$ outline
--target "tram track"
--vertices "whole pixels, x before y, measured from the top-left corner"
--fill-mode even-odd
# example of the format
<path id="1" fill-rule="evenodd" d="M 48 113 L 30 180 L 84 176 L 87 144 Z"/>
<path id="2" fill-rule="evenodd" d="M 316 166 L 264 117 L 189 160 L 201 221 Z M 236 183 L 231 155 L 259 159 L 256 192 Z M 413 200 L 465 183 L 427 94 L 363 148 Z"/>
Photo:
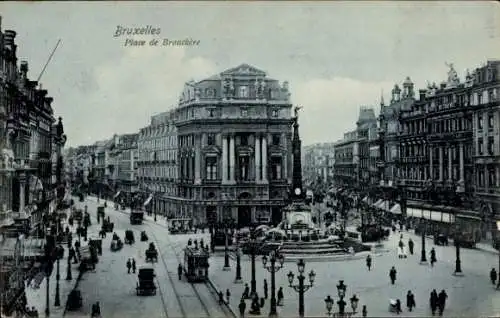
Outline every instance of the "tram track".
<path id="1" fill-rule="evenodd" d="M 187 318 L 191 316 L 186 310 L 185 305 L 184 305 L 179 291 L 176 286 L 176 282 L 169 270 L 168 266 L 163 254 L 159 249 L 160 244 L 153 230 L 151 234 L 158 246 L 158 253 L 163 265 L 164 265 L 166 272 L 168 278 L 180 309 L 182 316 Z M 199 291 L 193 283 L 189 283 L 194 294 L 200 305 L 207 317 L 216 317 L 211 314 L 208 306 L 202 298 Z M 167 235 L 167 243 L 174 253 L 178 262 L 182 263 L 176 250 L 174 249 L 170 240 Z M 164 306 L 167 317 L 169 317 L 166 308 L 166 306 L 162 292 L 160 292 Z M 151 229 L 151 224 L 147 224 Z"/>

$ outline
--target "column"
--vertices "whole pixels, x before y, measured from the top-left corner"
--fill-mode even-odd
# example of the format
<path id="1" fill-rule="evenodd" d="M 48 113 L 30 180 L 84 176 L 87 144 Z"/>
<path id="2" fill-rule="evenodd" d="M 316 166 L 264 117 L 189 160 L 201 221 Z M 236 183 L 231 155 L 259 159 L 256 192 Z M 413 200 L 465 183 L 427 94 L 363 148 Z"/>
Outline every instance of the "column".
<path id="1" fill-rule="evenodd" d="M 500 167 L 497 165 L 495 169 L 495 171 L 496 179 L 495 177 L 496 183 L 496 187 L 500 187 Z"/>
<path id="2" fill-rule="evenodd" d="M 232 183 L 235 183 L 235 148 L 234 135 L 232 135 L 230 136 L 229 145 L 229 159 L 230 165 L 229 163 L 230 169 L 230 175 L 229 175 L 231 184 Z"/>
<path id="3" fill-rule="evenodd" d="M 282 172 L 283 178 L 284 180 L 288 180 L 288 156 L 287 158 L 288 149 L 287 144 L 288 146 L 288 142 L 286 138 L 286 134 L 284 132 L 281 137 L 283 141 L 284 150 L 282 158 L 282 166 L 283 174 Z M 327 166 L 325 169 L 325 178 L 327 178 L 328 174 L 328 167 L 329 159 L 327 156 L 327 162 L 326 160 Z"/>
<path id="4" fill-rule="evenodd" d="M 449 180 L 453 180 L 452 162 L 452 151 L 455 149 L 450 146 L 448 148 L 448 178 Z"/>
<path id="5" fill-rule="evenodd" d="M 19 193 L 20 197 L 19 202 L 19 212 L 23 212 L 25 208 L 25 192 L 26 178 L 23 172 L 19 177 L 20 192 Z"/>
<path id="6" fill-rule="evenodd" d="M 459 166 L 460 174 L 459 178 L 461 182 L 464 182 L 464 147 L 463 143 L 460 143 L 459 150 Z"/>
<path id="7" fill-rule="evenodd" d="M 441 146 L 439 146 L 439 177 L 439 181 L 442 182 L 443 180 L 443 164 L 444 166 L 443 159 L 443 147 Z"/>
<path id="8" fill-rule="evenodd" d="M 489 181 L 490 181 L 489 179 L 489 175 L 488 166 L 486 163 L 484 166 L 484 182 L 486 191 L 488 191 L 488 190 L 490 186 Z"/>
<path id="9" fill-rule="evenodd" d="M 269 182 L 268 181 L 267 177 L 268 173 L 267 166 L 267 135 L 264 135 L 262 138 L 262 181 L 265 183 Z"/>
<path id="10" fill-rule="evenodd" d="M 255 135 L 255 180 L 257 183 L 261 181 L 261 150 L 260 152 L 261 148 L 260 136 Z"/>
<path id="11" fill-rule="evenodd" d="M 227 160 L 228 156 L 228 143 L 227 136 L 224 136 L 223 134 L 222 139 L 222 182 L 224 183 L 228 181 L 228 164 Z"/>
<path id="12" fill-rule="evenodd" d="M 201 184 L 201 152 L 200 141 L 200 137 L 199 135 L 195 135 L 195 164 L 194 162 L 195 168 L 195 177 L 194 184 Z"/>
<path id="13" fill-rule="evenodd" d="M 434 179 L 433 166 L 433 152 L 434 148 L 431 146 L 429 146 L 429 169 L 430 179 L 432 180 Z"/>

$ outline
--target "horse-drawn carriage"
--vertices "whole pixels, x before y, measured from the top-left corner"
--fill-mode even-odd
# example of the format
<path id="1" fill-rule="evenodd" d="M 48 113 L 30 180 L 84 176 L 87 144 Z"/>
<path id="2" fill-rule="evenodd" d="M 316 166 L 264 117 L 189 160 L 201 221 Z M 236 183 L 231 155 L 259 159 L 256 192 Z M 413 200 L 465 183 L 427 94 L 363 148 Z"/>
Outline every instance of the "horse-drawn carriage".
<path id="1" fill-rule="evenodd" d="M 114 233 L 113 236 L 110 247 L 111 251 L 116 251 L 120 250 L 123 246 L 123 243 L 116 233 Z"/>
<path id="2" fill-rule="evenodd" d="M 125 233 L 125 244 L 131 244 L 135 243 L 135 239 L 134 234 L 132 230 L 126 230 Z"/>
<path id="3" fill-rule="evenodd" d="M 157 262 L 158 260 L 158 252 L 155 247 L 154 243 L 150 243 L 148 248 L 145 253 L 146 262 Z"/>
<path id="4" fill-rule="evenodd" d="M 156 286 L 154 281 L 156 274 L 155 276 L 154 268 L 145 266 L 139 268 L 138 275 L 138 280 L 136 288 L 136 292 L 137 296 L 146 295 L 156 295 Z"/>
<path id="5" fill-rule="evenodd" d="M 141 235 L 140 240 L 144 242 L 144 241 L 148 241 L 148 237 L 145 231 L 141 231 Z"/>
<path id="6" fill-rule="evenodd" d="M 97 251 L 93 246 L 89 244 L 90 245 L 80 247 L 79 250 L 80 250 L 81 260 L 80 265 L 82 269 L 87 270 L 92 269 L 90 270 L 95 270 L 96 266 L 96 264 L 98 261 L 98 255 Z"/>
<path id="7" fill-rule="evenodd" d="M 102 239 L 93 237 L 89 239 L 89 246 L 93 247 L 97 251 L 98 255 L 102 255 Z"/>
<path id="8" fill-rule="evenodd" d="M 203 282 L 207 281 L 208 277 L 208 269 L 209 265 L 208 261 L 209 257 L 209 253 L 208 249 L 203 248 L 199 248 L 191 246 L 187 246 L 184 250 L 184 264 L 183 268 L 185 276 L 189 282 Z"/>

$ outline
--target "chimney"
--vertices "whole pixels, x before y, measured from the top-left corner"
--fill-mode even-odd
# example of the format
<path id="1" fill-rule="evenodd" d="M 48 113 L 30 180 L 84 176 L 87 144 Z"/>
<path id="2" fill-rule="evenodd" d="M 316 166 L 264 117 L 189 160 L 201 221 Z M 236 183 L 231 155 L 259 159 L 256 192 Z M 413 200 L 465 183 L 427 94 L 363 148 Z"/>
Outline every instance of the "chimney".
<path id="1" fill-rule="evenodd" d="M 446 83 L 441 83 L 440 85 L 440 89 L 442 89 L 446 88 Z"/>
<path id="2" fill-rule="evenodd" d="M 421 100 L 421 101 L 425 99 L 426 91 L 425 89 L 420 89 L 419 92 L 419 100 Z"/>

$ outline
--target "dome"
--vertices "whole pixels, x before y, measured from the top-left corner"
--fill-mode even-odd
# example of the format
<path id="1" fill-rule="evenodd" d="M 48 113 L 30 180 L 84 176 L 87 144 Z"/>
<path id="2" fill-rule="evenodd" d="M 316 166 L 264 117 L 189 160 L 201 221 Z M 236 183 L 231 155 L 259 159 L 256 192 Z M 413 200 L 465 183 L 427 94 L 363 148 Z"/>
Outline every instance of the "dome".
<path id="1" fill-rule="evenodd" d="M 411 77 L 406 77 L 406 78 L 403 83 L 405 86 L 408 85 L 413 85 L 413 83 L 410 78 Z"/>

